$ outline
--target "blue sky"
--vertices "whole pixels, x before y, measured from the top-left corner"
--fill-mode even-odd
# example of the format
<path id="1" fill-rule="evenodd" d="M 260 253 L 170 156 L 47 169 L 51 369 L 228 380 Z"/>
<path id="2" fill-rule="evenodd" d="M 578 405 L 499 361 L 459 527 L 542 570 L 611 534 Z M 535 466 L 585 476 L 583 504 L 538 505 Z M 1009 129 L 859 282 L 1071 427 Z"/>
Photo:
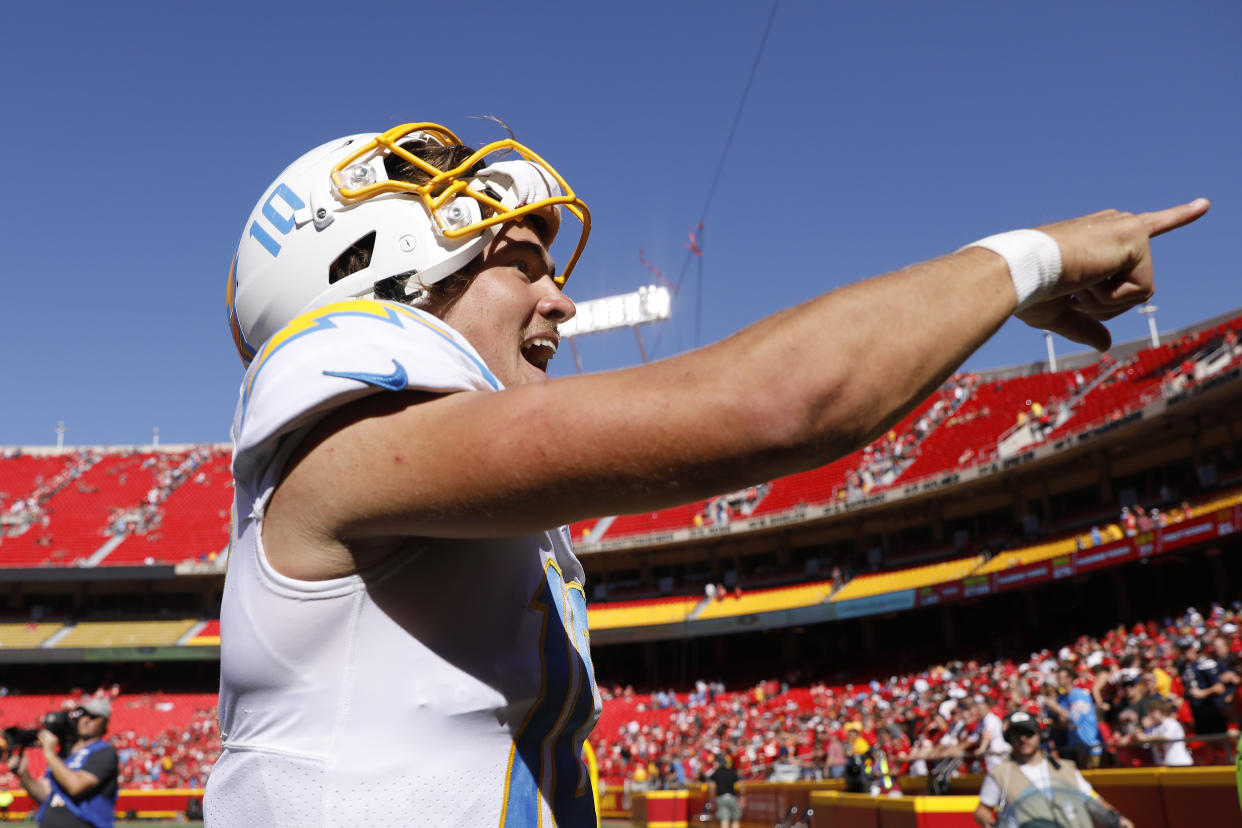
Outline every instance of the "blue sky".
<path id="1" fill-rule="evenodd" d="M 6 10 L 6 47 L 0 55 L 5 129 L 1 131 L 6 299 L 0 338 L 7 367 L 0 444 L 50 445 L 59 419 L 71 444 L 147 443 L 157 425 L 163 442 L 225 441 L 242 371 L 227 330 L 223 298 L 227 269 L 251 205 L 283 167 L 305 150 L 334 137 L 420 120 L 439 121 L 474 143 L 496 138 L 495 128 L 471 115 L 498 115 L 565 175 L 591 207 L 596 229 L 567 291 L 579 300 L 628 291 L 651 281 L 638 252 L 672 279 L 686 272 L 670 323 L 643 331 L 649 350 L 661 358 L 712 340 L 831 288 L 951 250 L 983 235 L 1110 207 L 1140 211 L 1208 195 L 1215 207 L 1200 223 L 1156 241 L 1158 323 L 1166 331 L 1242 305 L 1235 250 L 1242 231 L 1242 5 L 1236 2 L 842 3 L 782 0 L 709 210 L 703 209 L 772 4 L 702 2 L 401 4 L 221 3 L 18 4 Z M 1013 321 L 967 365 L 985 369 L 1044 357 L 1043 336 Z M 633 334 L 621 332 L 580 341 L 586 368 L 600 370 L 638 362 Z M 687 260 L 686 235 L 704 217 L 701 297 L 695 291 L 699 262 Z M 1117 342 L 1145 335 L 1145 320 L 1131 313 L 1111 324 Z M 566 348 L 552 373 L 574 370 Z"/>

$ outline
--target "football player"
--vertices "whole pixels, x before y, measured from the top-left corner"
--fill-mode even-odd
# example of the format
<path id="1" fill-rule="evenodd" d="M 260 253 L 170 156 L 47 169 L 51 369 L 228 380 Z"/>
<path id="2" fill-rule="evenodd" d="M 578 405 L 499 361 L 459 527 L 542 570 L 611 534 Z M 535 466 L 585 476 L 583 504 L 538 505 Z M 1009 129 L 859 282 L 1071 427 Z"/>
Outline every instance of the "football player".
<path id="1" fill-rule="evenodd" d="M 561 175 L 531 149 L 511 139 L 470 150 L 445 127 L 423 123 L 332 141 L 301 157 L 269 186 L 247 220 L 229 280 L 229 319 L 246 371 L 234 420 L 235 528 L 223 603 L 220 715 L 224 749 L 207 786 L 206 815 L 210 825 L 595 825 L 595 805 L 580 751 L 600 708 L 590 657 L 583 575 L 564 524 L 589 516 L 650 511 L 823 465 L 883 432 L 946 378 L 1011 315 L 1102 349 L 1110 341 L 1102 321 L 1147 300 L 1153 291 L 1148 237 L 1192 222 L 1208 209 L 1204 200 L 1149 214 L 1107 213 L 993 237 L 944 257 L 826 294 L 698 351 L 638 368 L 548 381 L 546 368 L 559 346 L 557 327 L 575 308 L 562 290 L 590 231 L 589 210 Z M 565 219 L 575 220 L 574 251 L 560 269 L 549 253 Z M 808 253 L 807 268 L 827 268 Z"/>

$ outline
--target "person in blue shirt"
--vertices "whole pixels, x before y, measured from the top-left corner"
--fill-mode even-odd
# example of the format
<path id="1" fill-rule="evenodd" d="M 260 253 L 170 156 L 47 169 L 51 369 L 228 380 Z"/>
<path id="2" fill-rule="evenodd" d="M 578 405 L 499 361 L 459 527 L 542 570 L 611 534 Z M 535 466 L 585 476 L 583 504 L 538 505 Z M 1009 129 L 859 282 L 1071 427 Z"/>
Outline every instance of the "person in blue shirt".
<path id="1" fill-rule="evenodd" d="M 66 758 L 60 757 L 58 736 L 45 729 L 39 731 L 38 740 L 47 764 L 47 772 L 43 778 L 36 779 L 29 772 L 24 750 L 13 751 L 7 763 L 35 802 L 39 803 L 37 818 L 39 828 L 113 828 L 115 807 L 119 793 L 118 784 L 119 768 L 117 751 L 104 736 L 111 716 L 111 703 L 105 698 L 92 698 L 77 709 L 74 723 L 78 736 Z"/>
<path id="2" fill-rule="evenodd" d="M 1220 664 L 1210 655 L 1203 652 L 1199 639 L 1189 636 L 1176 642 L 1181 654 L 1174 667 L 1182 679 L 1185 689 L 1185 697 L 1190 706 L 1196 735 L 1211 735 L 1223 733 L 1227 728 L 1227 720 L 1224 711 L 1226 686 L 1221 677 Z"/>
<path id="3" fill-rule="evenodd" d="M 1054 717 L 1059 725 L 1067 730 L 1066 746 L 1080 768 L 1098 768 L 1103 754 L 1103 748 L 1094 700 L 1088 691 L 1074 686 L 1075 672 L 1071 666 L 1062 664 L 1056 669 L 1056 694 L 1048 693 L 1042 701 L 1050 716 Z"/>

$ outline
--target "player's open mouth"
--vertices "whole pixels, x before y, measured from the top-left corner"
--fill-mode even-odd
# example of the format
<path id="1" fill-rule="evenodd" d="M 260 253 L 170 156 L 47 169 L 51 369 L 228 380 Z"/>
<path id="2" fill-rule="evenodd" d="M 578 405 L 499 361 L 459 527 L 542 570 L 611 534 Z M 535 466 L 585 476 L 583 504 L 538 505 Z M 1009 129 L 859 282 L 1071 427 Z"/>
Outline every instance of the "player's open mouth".
<path id="1" fill-rule="evenodd" d="M 532 337 L 524 343 L 521 349 L 522 356 L 528 362 L 542 371 L 546 371 L 547 366 L 557 351 L 559 343 L 555 336 L 541 336 Z"/>

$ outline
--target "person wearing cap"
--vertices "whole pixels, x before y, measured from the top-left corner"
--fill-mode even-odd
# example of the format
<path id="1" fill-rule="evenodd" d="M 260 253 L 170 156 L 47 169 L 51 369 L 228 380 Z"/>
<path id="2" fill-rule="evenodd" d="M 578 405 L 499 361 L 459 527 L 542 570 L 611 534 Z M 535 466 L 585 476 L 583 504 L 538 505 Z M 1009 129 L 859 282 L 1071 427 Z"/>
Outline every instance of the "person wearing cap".
<path id="1" fill-rule="evenodd" d="M 45 777 L 36 780 L 29 772 L 25 751 L 15 751 L 8 760 L 8 768 L 14 772 L 33 800 L 38 803 L 37 821 L 40 828 L 113 828 L 115 807 L 119 793 L 118 783 L 119 767 L 117 751 L 104 736 L 111 716 L 111 703 L 106 697 L 97 697 L 87 701 L 74 711 L 77 739 L 71 748 L 67 759 L 62 759 L 59 752 L 60 744 L 56 735 L 45 729 L 39 731 L 38 738 L 47 766 Z"/>
<path id="2" fill-rule="evenodd" d="M 1116 813 L 1121 828 L 1134 828 L 1133 823 L 1098 795 L 1071 761 L 1053 759 L 1047 756 L 1041 746 L 1041 730 L 1036 717 L 1022 711 L 1011 713 L 1006 721 L 1004 735 L 1012 748 L 1011 756 L 985 776 L 980 792 L 980 803 L 974 815 L 979 825 L 989 828 L 997 824 L 997 817 L 1012 806 L 1021 804 L 1022 816 L 1010 825 L 1039 824 L 1038 819 L 1047 819 L 1049 824 L 1068 826 L 1072 828 L 1092 828 L 1093 823 L 1088 800 L 1093 800 L 1106 809 Z"/>
<path id="3" fill-rule="evenodd" d="M 1217 735 L 1226 732 L 1227 724 L 1224 709 L 1226 686 L 1221 677 L 1217 661 L 1203 652 L 1199 640 L 1192 636 L 1185 636 L 1176 643 L 1181 654 L 1174 667 L 1181 677 L 1185 690 L 1184 696 L 1190 707 L 1195 733 L 1199 735 Z"/>

